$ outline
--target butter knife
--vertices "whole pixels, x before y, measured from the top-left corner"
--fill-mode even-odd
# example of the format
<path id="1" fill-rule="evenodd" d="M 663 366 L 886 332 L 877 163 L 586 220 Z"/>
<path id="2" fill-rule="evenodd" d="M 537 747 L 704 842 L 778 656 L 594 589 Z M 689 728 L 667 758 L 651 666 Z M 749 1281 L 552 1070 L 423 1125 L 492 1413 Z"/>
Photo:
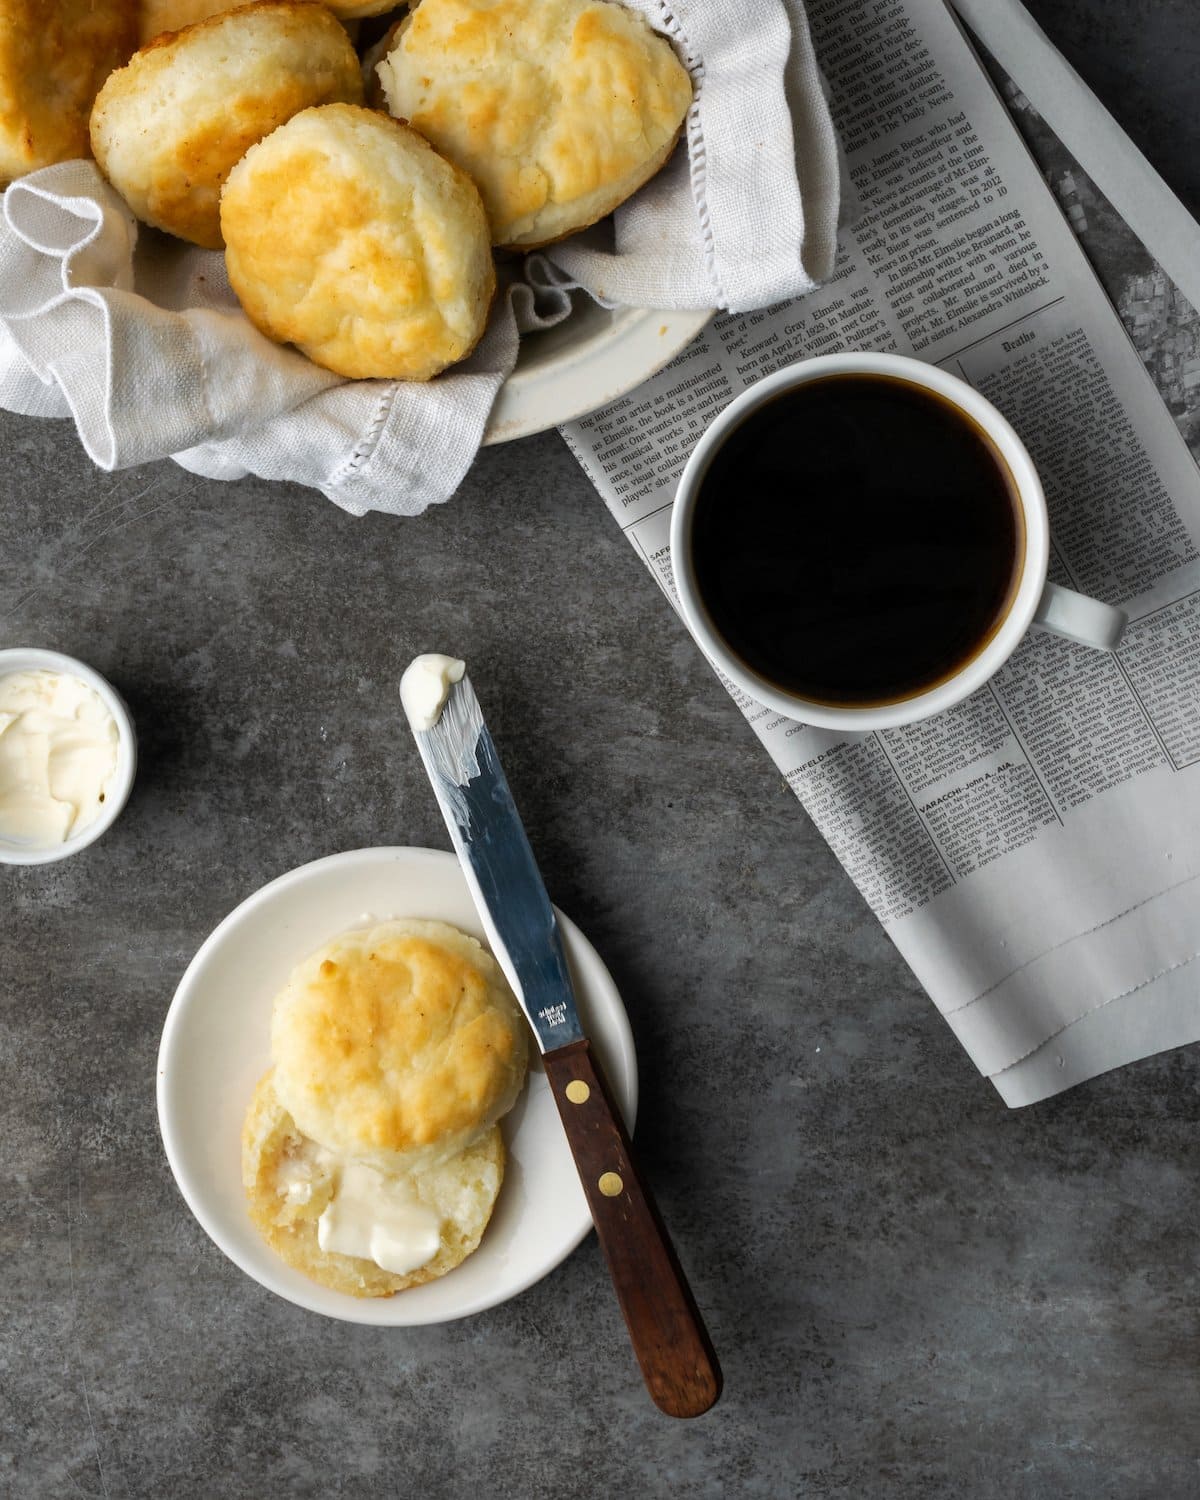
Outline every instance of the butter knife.
<path id="1" fill-rule="evenodd" d="M 441 703 L 427 701 L 414 712 L 411 693 L 402 687 L 410 725 L 492 949 L 532 1027 L 642 1373 L 654 1404 L 673 1417 L 700 1416 L 721 1394 L 722 1377 L 712 1344 L 649 1190 L 636 1165 L 630 1141 L 601 1070 L 581 1026 L 557 922 L 475 693 L 459 662 L 427 656 L 412 664 L 435 663 L 441 674 Z"/>

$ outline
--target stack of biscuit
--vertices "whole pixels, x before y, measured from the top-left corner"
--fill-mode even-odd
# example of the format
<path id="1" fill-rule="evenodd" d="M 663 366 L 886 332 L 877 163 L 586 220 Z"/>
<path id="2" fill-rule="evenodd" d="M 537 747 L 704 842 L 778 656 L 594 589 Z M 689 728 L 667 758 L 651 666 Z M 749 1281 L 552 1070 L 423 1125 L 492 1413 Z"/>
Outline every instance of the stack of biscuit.
<path id="1" fill-rule="evenodd" d="M 473 1252 L 482 1238 L 504 1178 L 505 1152 L 498 1121 L 512 1107 L 524 1083 L 527 1059 L 526 1024 L 497 964 L 474 939 L 439 921 L 400 920 L 338 936 L 299 966 L 273 1004 L 271 1069 L 257 1085 L 243 1127 L 243 1180 L 252 1219 L 269 1246 L 288 1263 L 325 1287 L 360 1297 L 386 1296 L 442 1276 Z"/>
<path id="2" fill-rule="evenodd" d="M 610 0 L 415 0 L 367 54 L 368 96 L 386 109 L 365 108 L 362 66 L 347 29 L 395 8 L 393 0 L 259 0 L 235 8 L 214 0 L 0 0 L 0 185 L 34 168 L 91 152 L 105 176 L 142 222 L 194 244 L 225 251 L 230 283 L 252 323 L 271 340 L 294 345 L 316 363 L 345 377 L 427 380 L 469 355 L 483 333 L 497 285 L 491 247 L 523 250 L 562 238 L 610 213 L 663 166 L 678 139 L 692 96 L 691 80 L 669 44 L 637 14 Z"/>

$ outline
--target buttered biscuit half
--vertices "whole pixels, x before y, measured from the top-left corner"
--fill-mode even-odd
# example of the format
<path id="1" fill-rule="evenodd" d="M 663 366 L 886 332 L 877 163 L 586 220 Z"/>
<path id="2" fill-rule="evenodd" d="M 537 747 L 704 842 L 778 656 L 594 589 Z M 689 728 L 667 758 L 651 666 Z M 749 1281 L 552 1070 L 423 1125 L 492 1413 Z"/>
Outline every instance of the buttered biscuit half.
<path id="1" fill-rule="evenodd" d="M 261 0 L 156 38 L 109 78 L 98 94 L 91 118 L 91 147 L 104 173 L 141 221 L 206 248 L 221 249 L 220 192 L 231 170 L 254 144 L 307 107 L 334 101 L 359 102 L 363 93 L 357 55 L 344 29 L 323 5 L 294 0 Z"/>
<path id="2" fill-rule="evenodd" d="M 302 1133 L 331 1152 L 367 1161 L 389 1171 L 420 1171 L 443 1162 L 481 1138 L 511 1108 L 524 1082 L 527 1058 L 527 1025 L 497 964 L 478 942 L 445 923 L 405 919 L 342 934 L 297 967 L 273 1004 L 272 1035 L 276 1094 Z"/>
<path id="3" fill-rule="evenodd" d="M 325 1287 L 357 1297 L 384 1297 L 441 1277 L 454 1268 L 477 1248 L 492 1214 L 504 1177 L 505 1151 L 499 1127 L 494 1125 L 464 1151 L 420 1174 L 397 1172 L 330 1153 L 300 1132 L 276 1095 L 272 1073 L 258 1083 L 242 1131 L 242 1174 L 250 1216 L 266 1243 L 289 1265 Z"/>
<path id="4" fill-rule="evenodd" d="M 396 30 L 392 47 L 377 69 L 390 113 L 407 121 L 474 178 L 483 196 L 496 245 L 528 248 L 562 238 L 604 217 L 653 176 L 671 155 L 693 96 L 690 77 L 666 39 L 654 32 L 640 15 L 608 0 L 420 0 Z"/>

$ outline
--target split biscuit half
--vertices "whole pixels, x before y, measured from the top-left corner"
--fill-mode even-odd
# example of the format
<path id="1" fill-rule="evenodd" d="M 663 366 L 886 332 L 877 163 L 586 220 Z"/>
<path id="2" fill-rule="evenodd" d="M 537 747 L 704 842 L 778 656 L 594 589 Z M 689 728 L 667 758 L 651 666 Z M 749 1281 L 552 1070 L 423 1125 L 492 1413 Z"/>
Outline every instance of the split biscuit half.
<path id="1" fill-rule="evenodd" d="M 422 1171 L 458 1153 L 490 1128 L 512 1107 L 525 1080 L 528 1027 L 497 963 L 476 940 L 443 922 L 400 919 L 340 935 L 299 965 L 274 1001 L 271 1035 L 276 1093 L 302 1132 L 328 1150 L 394 1171 Z"/>
<path id="2" fill-rule="evenodd" d="M 241 1133 L 243 1182 L 251 1219 L 270 1248 L 290 1266 L 327 1288 L 356 1297 L 384 1297 L 441 1277 L 463 1262 L 478 1246 L 492 1214 L 504 1178 L 505 1150 L 499 1126 L 493 1126 L 481 1139 L 450 1160 L 408 1179 L 405 1187 L 439 1222 L 439 1244 L 430 1261 L 402 1275 L 381 1268 L 374 1261 L 320 1248 L 318 1222 L 338 1190 L 338 1165 L 299 1131 L 275 1093 L 271 1072 L 258 1083 Z M 384 1190 L 395 1175 L 380 1172 L 380 1187 Z"/>

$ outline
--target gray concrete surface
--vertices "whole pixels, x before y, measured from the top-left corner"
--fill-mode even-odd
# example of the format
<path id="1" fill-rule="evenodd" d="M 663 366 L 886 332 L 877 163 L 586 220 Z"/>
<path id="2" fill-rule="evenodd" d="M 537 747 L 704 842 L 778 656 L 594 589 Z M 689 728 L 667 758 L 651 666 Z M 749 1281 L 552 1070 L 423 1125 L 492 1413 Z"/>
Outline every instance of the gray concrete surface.
<path id="1" fill-rule="evenodd" d="M 39 643 L 86 657 L 123 689 L 142 730 L 143 765 L 132 804 L 108 838 L 67 865 L 0 873 L 0 1131 L 9 1183 L 0 1220 L 0 1494 L 24 1497 L 490 1497 L 609 1496 L 1190 1497 L 1200 1493 L 1199 1051 L 1151 1059 L 1016 1116 L 980 1080 L 693 649 L 554 434 L 484 454 L 456 501 L 417 523 L 351 519 L 299 488 L 202 482 L 167 464 L 110 477 L 93 472 L 65 427 L 0 415 L 0 644 Z M 174 984 L 203 936 L 241 898 L 284 869 L 329 852 L 382 841 L 445 846 L 445 834 L 395 711 L 393 681 L 410 653 L 435 645 L 469 656 L 553 894 L 588 930 L 624 989 L 644 1078 L 639 1144 L 724 1363 L 727 1393 L 714 1413 L 690 1425 L 659 1417 L 644 1395 L 593 1241 L 522 1298 L 463 1323 L 399 1333 L 336 1325 L 273 1298 L 228 1263 L 188 1215 L 163 1159 L 154 1114 L 155 1047 Z M 1195 188 L 1194 67 L 1175 103 L 1155 83 L 1200 47 L 1190 6 L 1116 0 L 1038 0 L 1048 24 L 1127 84 L 1122 105 L 1161 123 L 1157 161 Z"/>

